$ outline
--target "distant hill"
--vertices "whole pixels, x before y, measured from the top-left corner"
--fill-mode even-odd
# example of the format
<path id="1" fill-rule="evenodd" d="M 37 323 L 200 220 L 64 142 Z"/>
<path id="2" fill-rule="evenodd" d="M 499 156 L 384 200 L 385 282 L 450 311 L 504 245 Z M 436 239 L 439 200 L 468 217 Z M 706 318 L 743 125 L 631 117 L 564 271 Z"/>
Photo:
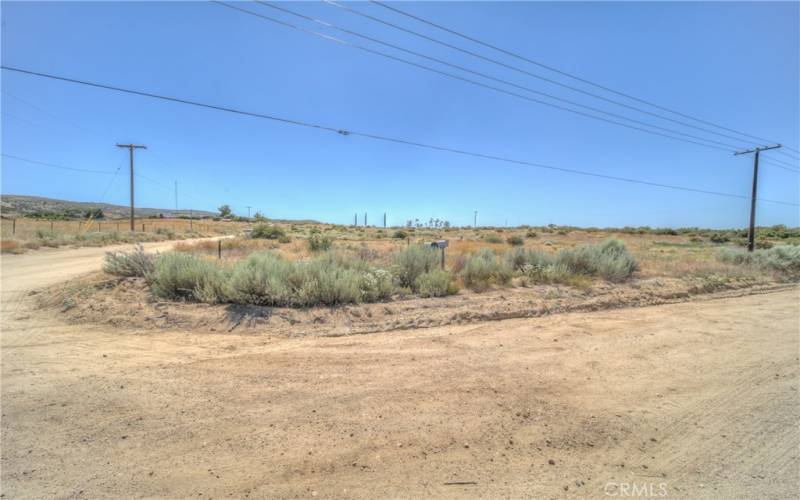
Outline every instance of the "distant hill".
<path id="1" fill-rule="evenodd" d="M 8 195 L 2 194 L 0 198 L 0 211 L 4 217 L 32 216 L 45 213 L 58 214 L 66 214 L 70 217 L 83 218 L 88 210 L 101 209 L 106 218 L 124 218 L 129 216 L 129 207 L 107 203 L 81 202 L 55 199 L 35 196 L 15 195 Z M 189 216 L 191 211 L 157 208 L 140 208 L 136 207 L 134 216 L 143 218 L 162 215 L 166 217 Z M 198 218 L 219 216 L 214 212 L 191 210 L 192 216 Z"/>

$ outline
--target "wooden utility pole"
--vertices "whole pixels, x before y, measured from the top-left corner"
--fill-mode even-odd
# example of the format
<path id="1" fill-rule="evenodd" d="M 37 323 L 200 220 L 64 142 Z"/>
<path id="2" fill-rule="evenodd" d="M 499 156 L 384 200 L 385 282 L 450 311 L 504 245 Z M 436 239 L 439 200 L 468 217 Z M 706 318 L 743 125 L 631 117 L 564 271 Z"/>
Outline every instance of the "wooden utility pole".
<path id="1" fill-rule="evenodd" d="M 365 212 L 364 215 L 364 225 L 366 228 L 367 224 L 367 212 Z"/>
<path id="2" fill-rule="evenodd" d="M 383 227 L 386 228 L 387 226 L 387 214 L 388 213 L 384 212 L 383 217 Z"/>
<path id="3" fill-rule="evenodd" d="M 754 153 L 754 164 L 752 188 L 750 214 L 748 234 L 748 251 L 751 252 L 755 249 L 755 216 L 757 192 L 759 158 L 760 152 L 768 150 L 780 148 L 780 143 L 772 146 L 762 146 L 752 149 L 743 151 L 735 152 L 734 155 L 740 155 Z"/>
<path id="4" fill-rule="evenodd" d="M 135 232 L 134 203 L 134 149 L 147 149 L 147 147 L 143 145 L 127 144 L 117 144 L 117 147 L 129 149 L 130 165 L 130 230 Z"/>

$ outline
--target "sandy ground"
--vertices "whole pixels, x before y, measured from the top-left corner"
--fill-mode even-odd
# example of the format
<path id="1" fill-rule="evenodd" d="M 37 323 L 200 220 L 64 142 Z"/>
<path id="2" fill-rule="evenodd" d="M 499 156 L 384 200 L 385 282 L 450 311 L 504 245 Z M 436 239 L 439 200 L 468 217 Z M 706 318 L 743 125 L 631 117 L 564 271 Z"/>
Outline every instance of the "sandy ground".
<path id="1" fill-rule="evenodd" d="M 33 310 L 27 291 L 97 268 L 106 249 L 80 249 L 2 257 L 2 494 L 9 498 L 135 497 L 206 498 L 233 497 L 543 497 L 796 498 L 800 486 L 799 293 L 796 288 L 757 295 L 667 305 L 328 338 L 275 339 L 266 336 L 69 325 L 52 315 Z"/>

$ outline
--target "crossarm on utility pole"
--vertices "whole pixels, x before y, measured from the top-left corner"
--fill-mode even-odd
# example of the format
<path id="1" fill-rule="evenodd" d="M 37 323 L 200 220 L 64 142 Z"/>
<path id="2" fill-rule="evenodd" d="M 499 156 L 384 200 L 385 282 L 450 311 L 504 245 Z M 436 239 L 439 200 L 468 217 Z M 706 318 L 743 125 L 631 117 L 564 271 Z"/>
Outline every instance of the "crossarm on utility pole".
<path id="1" fill-rule="evenodd" d="M 752 252 L 755 247 L 755 217 L 757 193 L 758 174 L 759 160 L 760 152 L 768 150 L 780 148 L 780 144 L 769 146 L 762 146 L 752 149 L 743 151 L 735 152 L 734 155 L 740 155 L 754 153 L 754 164 L 752 188 L 749 225 L 748 230 L 748 252 Z"/>

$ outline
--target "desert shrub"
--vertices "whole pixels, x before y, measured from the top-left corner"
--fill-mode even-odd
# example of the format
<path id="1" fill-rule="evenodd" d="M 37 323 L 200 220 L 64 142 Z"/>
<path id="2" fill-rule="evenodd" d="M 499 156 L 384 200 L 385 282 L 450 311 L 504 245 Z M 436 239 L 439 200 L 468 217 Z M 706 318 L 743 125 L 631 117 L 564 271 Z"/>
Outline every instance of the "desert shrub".
<path id="1" fill-rule="evenodd" d="M 538 236 L 536 232 L 532 230 L 528 230 L 526 233 L 525 237 L 528 238 L 535 238 Z"/>
<path id="2" fill-rule="evenodd" d="M 361 293 L 361 297 L 364 302 L 375 302 L 389 299 L 394 291 L 393 279 L 391 273 L 382 269 L 375 269 L 362 273 L 360 287 Z"/>
<path id="3" fill-rule="evenodd" d="M 276 254 L 269 252 L 258 252 L 250 255 L 245 259 L 236 264 L 232 270 L 229 281 L 229 297 L 232 302 L 249 304 L 266 305 L 290 305 L 292 297 L 302 284 L 297 277 L 293 277 L 293 266 Z"/>
<path id="4" fill-rule="evenodd" d="M 408 233 L 406 231 L 402 230 L 398 230 L 393 233 L 392 237 L 396 239 L 405 239 L 408 237 Z"/>
<path id="5" fill-rule="evenodd" d="M 755 250 L 754 252 L 747 252 L 746 250 L 735 248 L 725 248 L 720 251 L 718 255 L 719 260 L 732 264 L 739 265 L 754 265 L 792 276 L 800 276 L 800 246 L 788 245 L 779 245 L 768 249 Z"/>
<path id="6" fill-rule="evenodd" d="M 36 229 L 35 233 L 35 237 L 39 239 L 51 239 L 56 238 L 56 234 L 55 232 L 48 229 Z"/>
<path id="7" fill-rule="evenodd" d="M 727 235 L 719 233 L 714 233 L 709 236 L 709 240 L 714 243 L 725 243 L 730 241 L 730 239 Z"/>
<path id="8" fill-rule="evenodd" d="M 521 246 L 525 243 L 522 237 L 515 235 L 511 235 L 513 236 L 509 236 L 506 240 L 507 243 L 513 246 Z"/>
<path id="9" fill-rule="evenodd" d="M 485 237 L 485 241 L 489 243 L 498 244 L 503 242 L 503 241 L 499 235 L 495 234 L 492 234 Z"/>
<path id="10" fill-rule="evenodd" d="M 506 253 L 506 260 L 513 270 L 521 270 L 524 266 L 529 265 L 539 267 L 544 267 L 552 264 L 553 258 L 551 255 L 543 252 L 532 250 L 526 250 L 522 248 L 516 248 Z"/>
<path id="11" fill-rule="evenodd" d="M 415 287 L 418 293 L 422 297 L 440 297 L 456 293 L 458 289 L 453 281 L 451 273 L 447 271 L 439 269 L 433 269 L 420 275 L 415 282 Z"/>
<path id="12" fill-rule="evenodd" d="M 212 262 L 184 253 L 171 252 L 161 255 L 156 259 L 154 269 L 150 277 L 152 293 L 157 297 L 175 299 L 193 299 L 208 302 L 223 302 L 227 299 L 226 286 L 227 274 L 224 269 Z"/>
<path id="13" fill-rule="evenodd" d="M 393 290 L 391 275 L 384 270 L 372 269 L 365 263 L 356 259 L 350 259 L 328 253 L 307 261 L 290 262 L 271 252 L 259 252 L 238 263 L 232 270 L 228 286 L 229 298 L 232 302 L 263 305 L 304 307 L 318 305 L 333 305 L 349 303 L 372 302 L 389 298 Z"/>
<path id="14" fill-rule="evenodd" d="M 638 264 L 635 258 L 630 254 L 622 241 L 614 239 L 609 239 L 600 244 L 580 246 L 573 250 L 565 250 L 558 253 L 554 264 L 562 264 L 572 272 L 591 276 L 598 275 L 609 281 L 620 282 L 630 277 L 638 268 Z"/>
<path id="15" fill-rule="evenodd" d="M 361 274 L 347 261 L 332 254 L 327 254 L 322 257 L 308 261 L 295 263 L 294 268 L 294 274 L 300 279 L 300 286 L 290 305 L 311 306 L 320 304 L 333 305 L 360 302 L 362 298 L 361 287 Z"/>
<path id="16" fill-rule="evenodd" d="M 278 237 L 278 243 L 282 244 L 286 244 L 291 242 L 291 238 L 287 235 L 282 235 Z"/>
<path id="17" fill-rule="evenodd" d="M 119 276 L 128 277 L 149 277 L 154 270 L 155 262 L 155 256 L 152 254 L 145 253 L 144 248 L 137 244 L 132 252 L 106 252 L 103 268 L 105 272 Z"/>
<path id="18" fill-rule="evenodd" d="M 393 258 L 393 273 L 400 286 L 410 288 L 415 291 L 416 281 L 419 276 L 435 268 L 439 265 L 440 259 L 438 251 L 432 248 L 420 245 L 411 245 L 395 254 Z"/>
<path id="19" fill-rule="evenodd" d="M 510 266 L 503 260 L 499 260 L 493 251 L 489 249 L 483 249 L 478 252 L 469 256 L 466 260 L 461 270 L 460 276 L 465 286 L 477 291 L 487 290 L 492 284 L 501 285 L 507 284 L 512 279 L 512 271 Z"/>
<path id="20" fill-rule="evenodd" d="M 332 245 L 332 240 L 329 236 L 324 236 L 317 231 L 312 233 L 308 239 L 308 245 L 310 250 L 314 252 L 326 251 L 330 249 Z"/>
<path id="21" fill-rule="evenodd" d="M 167 239 L 174 239 L 176 235 L 176 234 L 172 229 L 164 227 L 160 227 L 155 230 L 155 234 L 162 235 L 167 237 Z"/>
<path id="22" fill-rule="evenodd" d="M 277 226 L 273 226 L 265 224 L 258 224 L 253 227 L 251 233 L 251 237 L 259 239 L 279 239 L 286 236 L 285 232 L 283 228 Z"/>

